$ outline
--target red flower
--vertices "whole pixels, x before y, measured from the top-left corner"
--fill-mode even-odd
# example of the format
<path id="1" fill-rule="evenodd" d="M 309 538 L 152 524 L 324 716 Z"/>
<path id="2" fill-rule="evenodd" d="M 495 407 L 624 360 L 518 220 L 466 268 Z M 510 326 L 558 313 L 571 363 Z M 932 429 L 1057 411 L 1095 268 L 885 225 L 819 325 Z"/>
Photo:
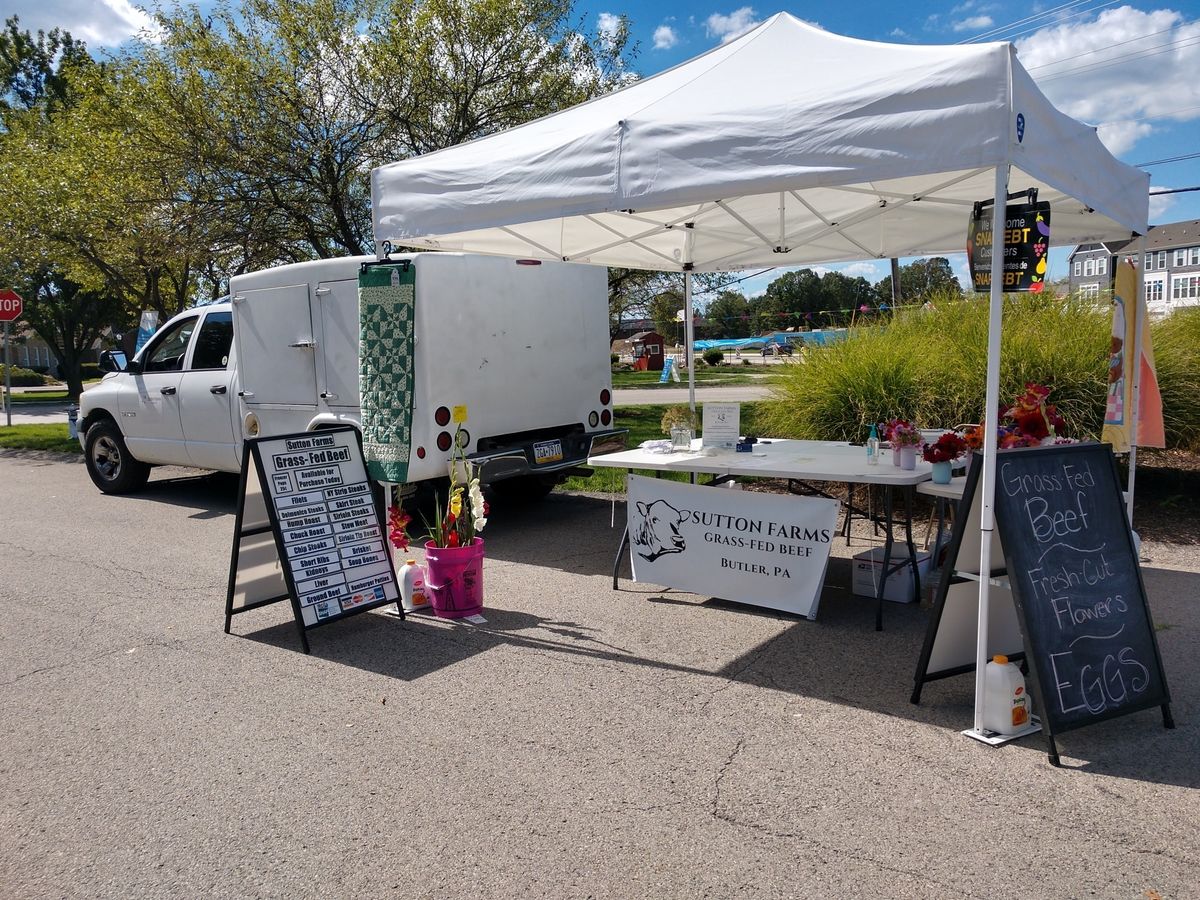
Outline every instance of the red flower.
<path id="1" fill-rule="evenodd" d="M 447 546 L 452 548 L 460 546 L 460 539 L 457 531 L 450 531 L 448 535 Z"/>
<path id="2" fill-rule="evenodd" d="M 396 549 L 403 551 L 409 549 L 409 540 L 406 530 L 408 524 L 412 521 L 410 516 L 400 507 L 392 507 L 389 514 L 388 524 L 389 540 Z"/>

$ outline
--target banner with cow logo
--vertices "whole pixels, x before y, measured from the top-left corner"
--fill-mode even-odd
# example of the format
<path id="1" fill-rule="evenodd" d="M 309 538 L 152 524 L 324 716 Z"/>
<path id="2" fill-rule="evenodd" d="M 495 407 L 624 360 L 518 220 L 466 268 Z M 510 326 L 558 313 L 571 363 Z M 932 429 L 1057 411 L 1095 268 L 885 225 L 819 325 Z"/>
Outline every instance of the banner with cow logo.
<path id="1" fill-rule="evenodd" d="M 628 530 L 634 580 L 789 612 L 813 619 L 816 614 L 839 509 L 837 500 L 730 490 L 629 475 L 628 482 Z"/>

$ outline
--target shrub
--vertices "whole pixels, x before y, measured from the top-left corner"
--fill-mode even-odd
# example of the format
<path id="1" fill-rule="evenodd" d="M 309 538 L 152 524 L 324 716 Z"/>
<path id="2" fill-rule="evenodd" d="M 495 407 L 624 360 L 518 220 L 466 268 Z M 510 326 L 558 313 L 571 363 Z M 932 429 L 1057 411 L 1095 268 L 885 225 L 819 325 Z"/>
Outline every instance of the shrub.
<path id="1" fill-rule="evenodd" d="M 99 379 L 103 375 L 97 363 L 84 363 L 80 365 L 81 379 L 85 381 Z"/>
<path id="2" fill-rule="evenodd" d="M 619 354 L 614 353 L 610 353 L 610 365 L 616 365 L 620 360 Z"/>
<path id="3" fill-rule="evenodd" d="M 1193 307 L 1176 311 L 1151 325 L 1158 382 L 1162 396 L 1164 424 L 1167 446 L 1200 452 L 1200 308 Z"/>
<path id="4" fill-rule="evenodd" d="M 722 363 L 724 359 L 723 351 L 713 348 L 703 352 L 703 359 L 708 366 L 716 366 Z"/>
<path id="5" fill-rule="evenodd" d="M 854 329 L 845 340 L 808 350 L 804 365 L 786 368 L 763 412 L 768 432 L 786 437 L 862 441 L 871 423 L 899 416 L 930 429 L 983 420 L 987 353 L 988 301 L 982 298 L 952 303 L 943 301 L 931 310 L 912 305 L 897 311 L 895 317 L 878 324 Z M 1068 423 L 1069 435 L 1098 436 L 1103 421 L 1111 313 L 1108 307 L 1076 299 L 1062 299 L 1029 294 L 1006 297 L 1001 372 L 1001 400 L 1017 395 L 1031 380 L 1052 387 L 1051 398 Z"/>
<path id="6" fill-rule="evenodd" d="M 47 379 L 43 376 L 31 370 L 14 366 L 11 369 L 11 384 L 14 386 L 41 386 L 46 384 Z M 3 383 L 5 367 L 0 363 L 0 384 Z"/>

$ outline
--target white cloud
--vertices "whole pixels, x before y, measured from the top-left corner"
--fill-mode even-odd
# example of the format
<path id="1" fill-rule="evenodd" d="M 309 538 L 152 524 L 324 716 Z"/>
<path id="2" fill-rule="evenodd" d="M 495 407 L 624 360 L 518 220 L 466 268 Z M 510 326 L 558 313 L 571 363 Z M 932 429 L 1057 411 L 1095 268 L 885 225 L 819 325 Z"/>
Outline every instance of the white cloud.
<path id="1" fill-rule="evenodd" d="M 665 24 L 657 27 L 653 34 L 653 44 L 655 49 L 664 50 L 674 48 L 678 43 L 678 36 L 675 31 L 671 26 Z"/>
<path id="2" fill-rule="evenodd" d="M 888 33 L 890 37 L 901 38 L 907 38 L 909 37 L 908 33 L 901 28 L 897 27 Z"/>
<path id="3" fill-rule="evenodd" d="M 978 31 L 992 27 L 994 23 L 992 17 L 985 15 L 977 15 L 953 23 L 952 27 L 955 32 L 972 31 Z"/>
<path id="4" fill-rule="evenodd" d="M 1174 205 L 1177 195 L 1155 195 L 1153 191 L 1169 190 L 1169 186 L 1158 184 L 1152 184 L 1150 189 L 1151 193 L 1149 200 L 1149 220 L 1152 224 L 1166 220 L 1169 209 Z"/>
<path id="5" fill-rule="evenodd" d="M 49 31 L 56 27 L 70 32 L 73 37 L 84 42 L 93 50 L 103 47 L 115 47 L 142 31 L 153 35 L 158 32 L 154 20 L 127 0 L 42 0 L 38 3 L 31 0 L 15 0 L 4 16 L 17 15 L 20 19 L 20 28 L 35 33 L 39 30 Z"/>
<path id="6" fill-rule="evenodd" d="M 611 36 L 615 34 L 619 31 L 621 24 L 620 16 L 607 12 L 601 12 L 598 17 L 597 24 L 597 29 L 600 35 L 605 36 Z"/>
<path id="7" fill-rule="evenodd" d="M 1170 10 L 1141 11 L 1126 6 L 1103 12 L 1091 22 L 1067 23 L 1042 30 L 1016 43 L 1021 61 L 1051 101 L 1070 116 L 1099 126 L 1099 136 L 1114 154 L 1124 153 L 1155 131 L 1154 119 L 1188 121 L 1200 118 L 1200 82 L 1194 75 L 1200 68 L 1200 22 L 1186 22 L 1180 13 Z M 1167 52 L 1158 52 L 1173 44 Z"/>
<path id="8" fill-rule="evenodd" d="M 747 6 L 738 9 L 727 15 L 716 13 L 709 16 L 705 21 L 706 33 L 711 37 L 720 37 L 722 44 L 738 37 L 761 24 L 757 18 L 755 10 Z"/>

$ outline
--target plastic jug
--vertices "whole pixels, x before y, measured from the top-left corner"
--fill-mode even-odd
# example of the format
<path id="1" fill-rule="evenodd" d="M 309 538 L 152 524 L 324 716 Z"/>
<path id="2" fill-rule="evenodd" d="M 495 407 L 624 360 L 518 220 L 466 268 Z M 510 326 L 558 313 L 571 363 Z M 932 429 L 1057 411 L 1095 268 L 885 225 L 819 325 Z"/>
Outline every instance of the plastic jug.
<path id="1" fill-rule="evenodd" d="M 999 734 L 1010 735 L 1017 733 L 1029 725 L 1031 720 L 1031 699 L 1026 689 L 1024 679 L 1018 666 L 1010 662 L 1006 656 L 996 655 L 986 666 L 984 687 L 983 728 Z"/>
<path id="2" fill-rule="evenodd" d="M 408 559 L 401 569 L 399 578 L 402 608 L 407 612 L 429 607 L 430 603 L 426 594 L 424 570 L 414 560 Z"/>

